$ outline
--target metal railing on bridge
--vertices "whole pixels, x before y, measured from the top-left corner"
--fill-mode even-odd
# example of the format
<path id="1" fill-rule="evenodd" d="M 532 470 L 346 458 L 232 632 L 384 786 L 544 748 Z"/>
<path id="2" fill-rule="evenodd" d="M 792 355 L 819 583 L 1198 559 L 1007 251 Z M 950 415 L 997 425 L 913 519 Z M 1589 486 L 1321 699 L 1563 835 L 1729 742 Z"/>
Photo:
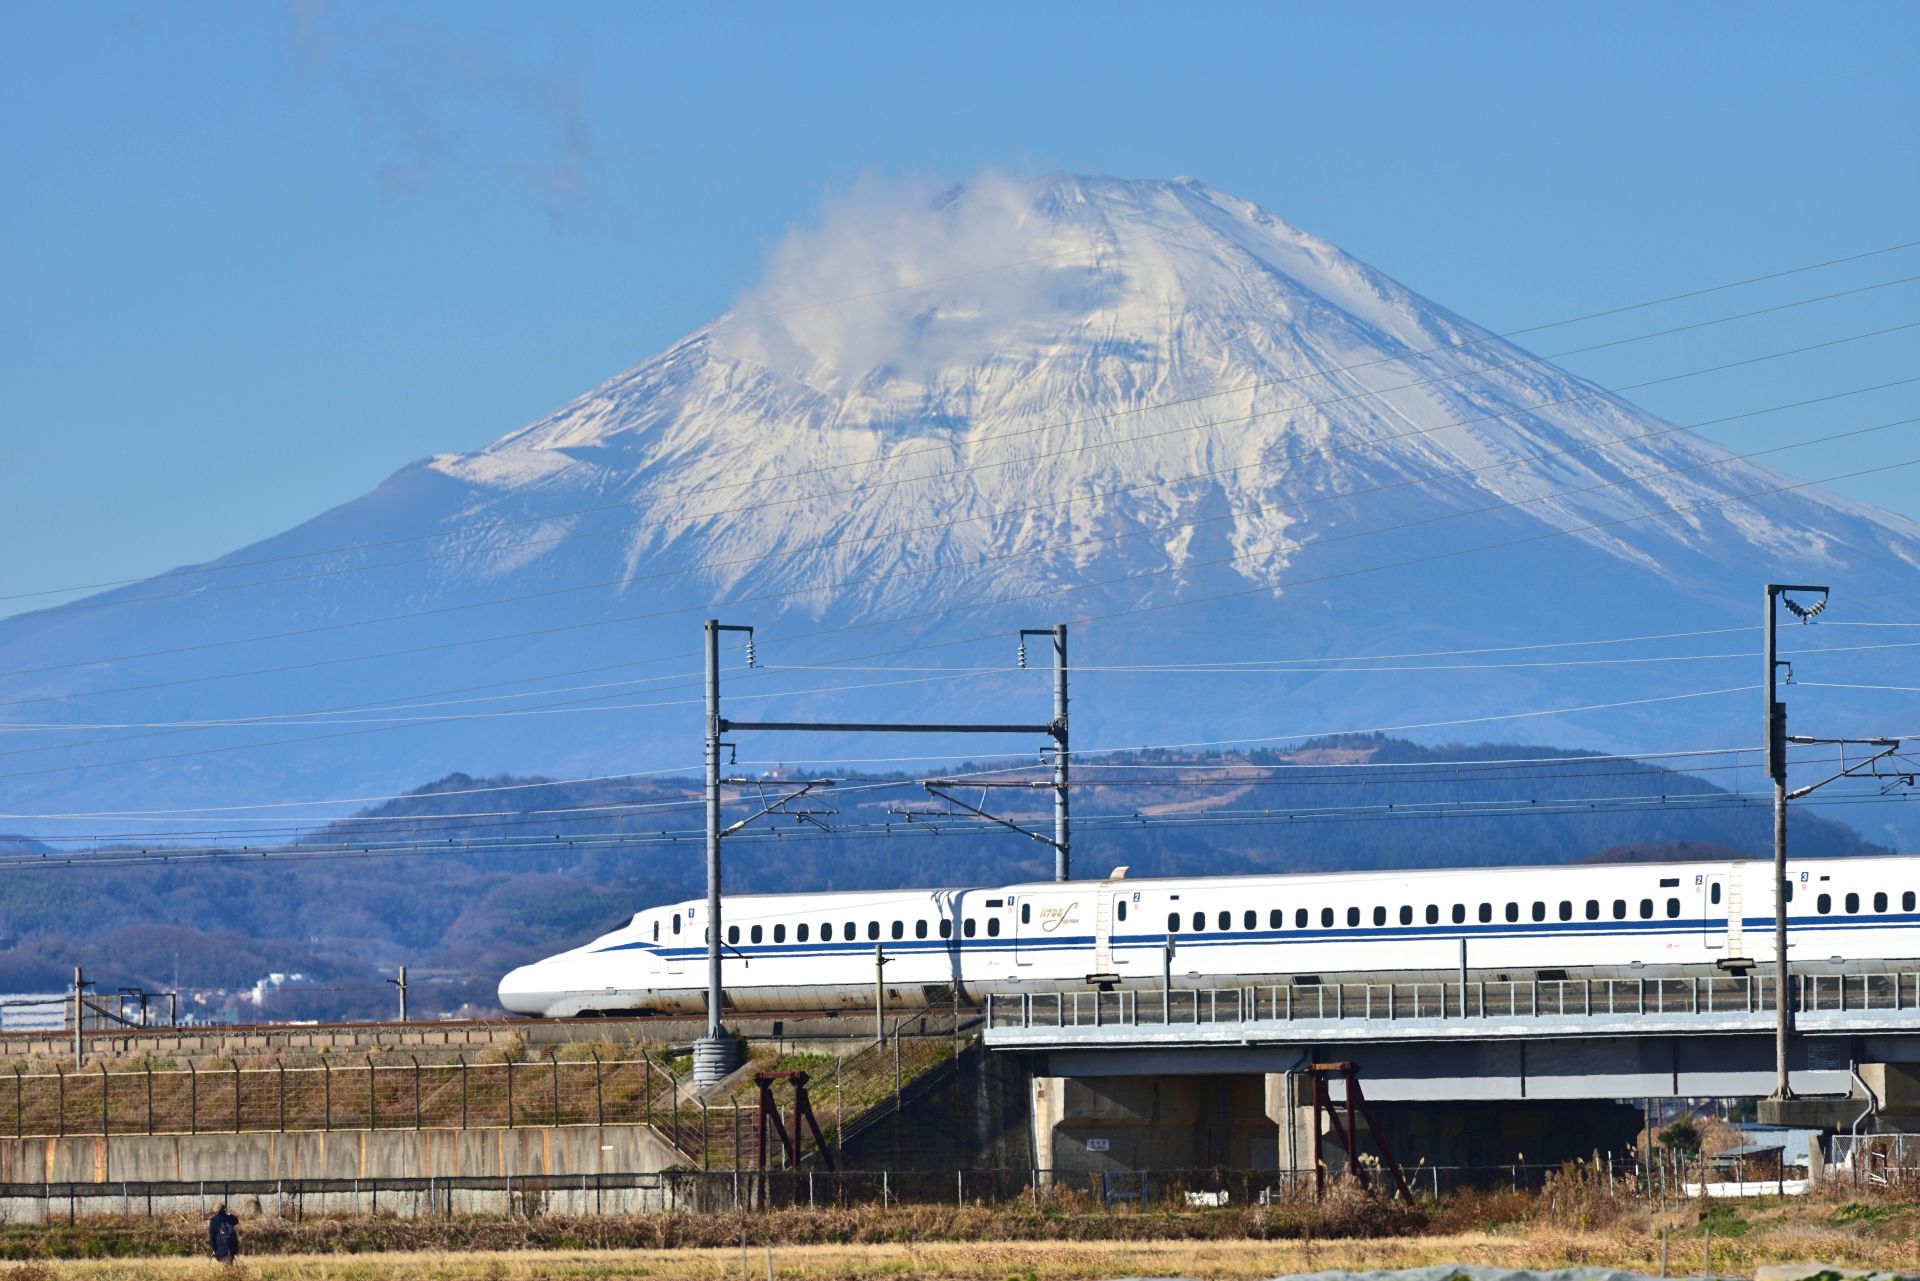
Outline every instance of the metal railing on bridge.
<path id="1" fill-rule="evenodd" d="M 1636 979 L 1535 979 L 1271 985 L 1191 989 L 1151 987 L 1047 993 L 989 994 L 986 1030 L 1180 1027 L 1228 1024 L 1360 1023 L 1612 1019 L 1669 1015 L 1741 1017 L 1773 1012 L 1777 984 L 1766 974 Z M 1864 1012 L 1920 1012 L 1920 972 L 1857 975 L 1795 975 L 1790 989 L 1794 1009 L 1804 1014 Z"/>

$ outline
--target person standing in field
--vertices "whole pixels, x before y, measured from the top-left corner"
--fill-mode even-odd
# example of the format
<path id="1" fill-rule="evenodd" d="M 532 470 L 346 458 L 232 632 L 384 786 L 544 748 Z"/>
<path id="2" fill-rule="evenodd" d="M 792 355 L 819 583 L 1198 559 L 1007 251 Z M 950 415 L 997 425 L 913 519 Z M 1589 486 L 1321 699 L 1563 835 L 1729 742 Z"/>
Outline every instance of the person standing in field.
<path id="1" fill-rule="evenodd" d="M 208 1236 L 209 1246 L 215 1259 L 225 1265 L 236 1260 L 240 1250 L 236 1216 L 229 1212 L 223 1202 L 210 1218 L 208 1225 Z"/>

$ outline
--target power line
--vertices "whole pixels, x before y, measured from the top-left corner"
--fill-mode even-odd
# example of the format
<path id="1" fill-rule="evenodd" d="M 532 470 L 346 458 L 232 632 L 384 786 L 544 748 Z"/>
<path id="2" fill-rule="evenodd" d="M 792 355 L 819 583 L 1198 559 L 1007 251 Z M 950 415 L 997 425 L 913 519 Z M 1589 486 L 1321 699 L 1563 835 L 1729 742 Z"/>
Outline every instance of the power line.
<path id="1" fill-rule="evenodd" d="M 1083 623 L 1210 602 L 1291 585 L 1319 582 L 1438 561 L 1486 551 L 1522 545 L 1551 538 L 1609 528 L 1659 516 L 1709 509 L 1757 497 L 1786 492 L 1873 472 L 1885 473 L 1920 463 L 1920 457 L 1881 468 L 1864 469 L 1814 481 L 1806 481 L 1690 505 L 1671 507 L 1587 525 L 1556 529 L 1495 543 L 1433 554 L 1404 561 L 1334 572 L 1302 580 L 1281 581 L 1243 590 L 1153 605 L 1142 605 L 1077 620 Z M 847 625 L 812 634 L 843 633 L 891 622 L 912 621 L 974 609 L 989 608 L 1031 599 L 1061 595 L 1148 577 L 1171 571 L 1156 569 L 1114 579 L 1038 591 L 1019 596 L 949 607 L 915 616 Z M 136 758 L 111 763 L 120 766 L 165 759 L 175 759 L 235 750 L 256 750 L 260 747 L 281 744 L 267 743 L 200 750 L 146 758 Z M 405 727 L 386 725 L 285 741 L 299 743 L 352 734 L 386 732 Z M 62 766 L 3 774 L 0 778 L 20 777 L 60 773 L 97 766 Z M 890 653 L 905 653 L 952 646 L 966 641 L 943 641 L 911 646 Z M 809 634 L 803 633 L 788 640 L 805 638 Z M 1181 570 L 1190 570 L 1193 566 L 1181 566 Z M 1245 558 L 1232 556 L 1228 561 Z"/>
<path id="2" fill-rule="evenodd" d="M 15 670 L 6 674 L 12 676 L 33 675 L 93 666 L 99 666 L 157 657 L 171 657 L 180 654 L 297 638 L 346 630 L 362 627 L 435 616 L 504 604 L 516 603 L 609 586 L 624 586 L 638 580 L 620 579 L 577 587 L 544 590 L 539 592 L 527 593 L 486 601 L 444 606 L 383 616 L 378 618 L 320 625 L 251 637 L 232 638 L 164 649 L 71 661 Z M 107 690 L 85 691 L 80 696 L 119 692 L 212 680 L 231 679 L 247 675 L 270 674 L 349 662 L 368 661 L 379 658 L 405 656 L 441 649 L 519 639 L 613 625 L 624 622 L 640 621 L 678 613 L 695 612 L 699 610 L 805 594 L 823 589 L 816 585 L 808 587 L 766 593 L 728 601 L 710 602 L 703 605 L 694 605 L 672 610 L 617 616 L 608 619 L 592 620 L 484 637 L 466 639 L 349 658 L 316 660 L 307 663 L 236 673 L 226 673 L 167 682 L 156 682 Z M 1783 357 L 1838 344 L 1866 339 L 1901 330 L 1920 328 L 1920 320 L 1888 329 L 1876 330 L 1860 335 L 1768 354 L 1636 384 L 1630 384 L 1612 389 L 1601 389 L 1556 403 L 1568 403 L 1616 394 L 1618 392 L 1683 378 L 1687 378 Z M 1348 448 L 1361 448 L 1410 435 L 1422 435 L 1483 421 L 1491 421 L 1536 412 L 1547 406 L 1537 405 L 1529 407 L 1457 420 L 1435 426 L 1385 438 L 1380 441 L 1357 441 L 1322 447 L 1309 453 L 1332 453 Z M 1512 460 L 1455 473 L 1446 474 L 1420 482 L 1402 482 L 1303 501 L 1296 505 L 1305 506 L 1342 497 L 1354 497 L 1399 487 L 1409 483 L 1431 483 L 1431 479 L 1444 479 L 1498 466 L 1512 465 Z M 1794 408 L 1815 401 L 1803 401 L 1700 422 L 1691 426 L 1698 427 L 1771 412 L 1778 408 Z M 1630 443 L 1642 437 L 1630 437 L 1620 441 L 1595 443 L 1560 453 L 1584 452 L 1588 449 L 1611 448 L 1618 444 Z M 895 574 L 852 579 L 832 585 L 838 587 L 850 586 L 900 576 Z M 31 699 L 17 699 L 0 702 L 1 707 L 39 701 L 50 701 L 70 696 L 46 695 Z M 1704 465 L 1717 465 L 1766 452 L 1774 452 L 1783 446 L 1749 455 L 1731 455 Z M 1671 434 L 1692 428 L 1686 427 L 1675 427 L 1642 434 L 1647 437 Z M 1290 509 L 1287 504 L 1252 509 L 1257 511 Z M 1919 379 L 1907 379 L 1866 390 L 1878 390 Z M 1129 487 L 1135 490 L 1180 482 L 1168 481 L 1148 485 Z M 1827 400 L 1835 397 L 1820 397 L 1815 400 Z M 988 563 L 993 557 L 976 563 Z M 1838 395 L 1850 395 L 1856 392 L 1845 392 Z M 1189 480 L 1195 477 L 1183 477 L 1178 480 Z M 1541 457 L 1558 456 L 1554 454 L 1545 454 Z M 1134 536 L 1129 533 L 1115 537 Z M 756 561 L 770 558 L 751 558 Z M 932 572 L 930 569 L 913 572 Z M 1665 473 L 1649 473 L 1655 475 Z"/>

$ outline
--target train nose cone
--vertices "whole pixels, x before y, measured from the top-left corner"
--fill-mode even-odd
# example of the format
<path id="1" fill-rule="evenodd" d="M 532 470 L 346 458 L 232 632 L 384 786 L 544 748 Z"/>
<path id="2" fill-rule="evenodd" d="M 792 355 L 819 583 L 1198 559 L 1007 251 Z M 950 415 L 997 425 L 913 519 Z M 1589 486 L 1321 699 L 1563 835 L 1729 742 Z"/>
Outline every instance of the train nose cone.
<path id="1" fill-rule="evenodd" d="M 500 1005 L 510 1012 L 525 1015 L 545 1015 L 553 999 L 549 979 L 551 971 L 542 963 L 537 962 L 511 971 L 500 980 L 497 993 Z"/>

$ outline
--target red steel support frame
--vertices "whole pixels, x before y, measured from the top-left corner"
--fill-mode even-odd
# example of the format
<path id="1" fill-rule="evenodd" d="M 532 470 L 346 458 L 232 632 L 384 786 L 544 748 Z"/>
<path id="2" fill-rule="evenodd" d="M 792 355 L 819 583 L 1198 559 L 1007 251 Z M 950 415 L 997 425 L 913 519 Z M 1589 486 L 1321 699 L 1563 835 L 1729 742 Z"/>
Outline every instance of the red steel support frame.
<path id="1" fill-rule="evenodd" d="M 1364 1187 L 1371 1188 L 1371 1182 L 1359 1158 L 1359 1145 L 1355 1117 L 1356 1110 L 1367 1123 L 1383 1164 L 1392 1175 L 1394 1191 L 1411 1203 L 1414 1198 L 1403 1172 L 1393 1155 L 1361 1089 L 1358 1064 L 1352 1062 L 1314 1063 L 1304 1070 L 1313 1082 L 1313 1120 L 1312 1135 L 1316 1198 L 1324 1194 L 1326 1173 L 1321 1151 L 1321 1133 L 1324 1116 L 1346 1152 L 1348 1170 Z M 1330 1096 L 1328 1081 L 1337 1075 L 1344 1083 L 1344 1123 Z"/>

